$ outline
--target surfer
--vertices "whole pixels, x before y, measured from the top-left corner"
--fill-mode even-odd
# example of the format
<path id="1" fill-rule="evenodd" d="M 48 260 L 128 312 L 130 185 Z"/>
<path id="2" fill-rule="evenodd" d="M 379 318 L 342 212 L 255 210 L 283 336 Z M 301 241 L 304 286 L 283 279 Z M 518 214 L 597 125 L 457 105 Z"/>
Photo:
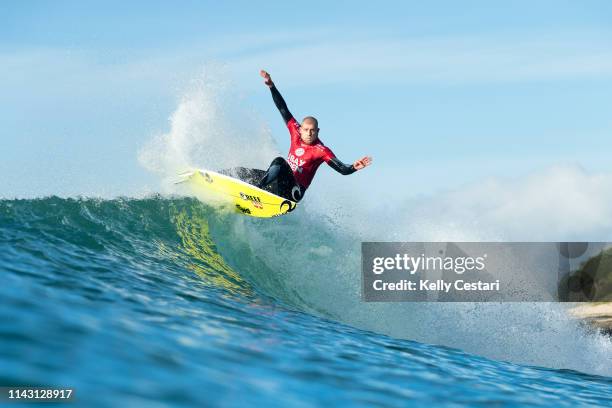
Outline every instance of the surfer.
<path id="1" fill-rule="evenodd" d="M 291 144 L 286 161 L 283 157 L 278 157 L 273 160 L 264 176 L 257 185 L 260 188 L 266 188 L 278 195 L 296 201 L 301 200 L 310 184 L 320 164 L 324 162 L 341 174 L 346 175 L 351 174 L 368 166 L 372 163 L 372 158 L 367 156 L 355 161 L 351 166 L 340 161 L 329 148 L 322 143 L 318 136 L 319 130 L 317 119 L 311 116 L 306 116 L 300 125 L 290 112 L 283 98 L 273 82 L 269 73 L 261 69 L 260 74 L 264 79 L 264 83 L 270 88 L 273 100 L 280 112 L 288 128 L 291 139 Z"/>

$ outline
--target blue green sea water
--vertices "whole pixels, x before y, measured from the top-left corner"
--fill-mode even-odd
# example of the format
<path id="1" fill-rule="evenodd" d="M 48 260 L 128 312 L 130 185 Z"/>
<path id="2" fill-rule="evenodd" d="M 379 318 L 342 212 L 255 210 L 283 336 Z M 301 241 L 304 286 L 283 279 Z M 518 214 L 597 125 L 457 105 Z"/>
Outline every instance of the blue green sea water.
<path id="1" fill-rule="evenodd" d="M 612 354 L 609 337 L 593 332 L 565 318 L 562 310 L 552 305 L 378 305 L 361 303 L 359 276 L 360 237 L 333 223 L 298 211 L 272 223 L 220 211 L 191 198 L 154 196 L 140 199 L 44 198 L 0 201 L 0 385 L 74 388 L 76 406 L 98 407 L 309 406 L 606 406 L 612 405 Z"/>

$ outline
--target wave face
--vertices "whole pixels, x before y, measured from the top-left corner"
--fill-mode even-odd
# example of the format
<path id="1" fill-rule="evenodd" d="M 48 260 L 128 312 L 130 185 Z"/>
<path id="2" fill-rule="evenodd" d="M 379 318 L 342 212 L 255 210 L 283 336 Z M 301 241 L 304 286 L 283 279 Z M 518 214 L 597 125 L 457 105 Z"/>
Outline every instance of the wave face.
<path id="1" fill-rule="evenodd" d="M 331 403 L 396 406 L 450 403 L 470 405 L 486 403 L 538 405 L 607 405 L 612 392 L 610 340 L 595 333 L 587 333 L 569 321 L 556 305 L 407 304 L 403 305 L 365 304 L 360 301 L 359 238 L 331 221 L 302 211 L 270 222 L 223 212 L 189 198 L 166 198 L 158 196 L 145 199 L 72 199 L 50 198 L 0 201 L 0 365 L 1 385 L 73 387 L 80 402 L 87 406 L 148 405 L 156 403 L 189 406 L 264 404 L 302 405 Z"/>

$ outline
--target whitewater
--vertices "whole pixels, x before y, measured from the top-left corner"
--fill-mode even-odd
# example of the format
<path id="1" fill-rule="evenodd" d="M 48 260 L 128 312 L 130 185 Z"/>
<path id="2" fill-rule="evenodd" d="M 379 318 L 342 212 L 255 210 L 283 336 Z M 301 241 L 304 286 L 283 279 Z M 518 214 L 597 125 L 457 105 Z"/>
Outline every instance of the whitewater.
<path id="1" fill-rule="evenodd" d="M 551 303 L 500 304 L 496 303 L 366 303 L 361 300 L 360 245 L 363 240 L 497 240 L 521 237 L 516 222 L 500 228 L 508 214 L 525 214 L 525 207 L 513 208 L 514 200 L 495 193 L 489 201 L 481 199 L 487 192 L 546 186 L 558 178 L 565 180 L 565 194 L 575 184 L 605 192 L 599 195 L 605 204 L 608 178 L 592 177 L 576 168 L 561 167 L 547 170 L 517 187 L 504 188 L 492 181 L 463 191 L 446 193 L 429 203 L 407 202 L 375 219 L 361 217 L 343 207 L 331 209 L 313 199 L 288 216 L 270 220 L 251 219 L 201 202 L 172 186 L 172 176 L 190 167 L 224 168 L 239 165 L 262 168 L 279 153 L 265 125 L 253 133 L 244 112 L 236 112 L 219 81 L 207 79 L 186 93 L 170 120 L 170 131 L 155 136 L 139 153 L 140 163 L 162 179 L 160 194 L 136 198 L 49 197 L 0 200 L 0 303 L 0 380 L 1 385 L 74 387 L 78 402 L 84 406 L 144 405 L 149 406 L 193 406 L 258 404 L 307 406 L 327 404 L 396 406 L 441 404 L 466 405 L 482 404 L 547 406 L 610 405 L 612 392 L 612 343 L 609 337 L 580 323 L 568 315 L 568 305 Z M 569 239 L 585 233 L 571 225 L 558 225 L 539 239 Z M 610 237 L 605 215 L 591 221 L 599 226 L 588 238 Z M 470 214 L 478 211 L 488 227 L 471 222 Z M 247 136 L 258 149 L 241 149 Z M 587 208 L 590 214 L 607 210 L 593 198 L 597 209 Z"/>

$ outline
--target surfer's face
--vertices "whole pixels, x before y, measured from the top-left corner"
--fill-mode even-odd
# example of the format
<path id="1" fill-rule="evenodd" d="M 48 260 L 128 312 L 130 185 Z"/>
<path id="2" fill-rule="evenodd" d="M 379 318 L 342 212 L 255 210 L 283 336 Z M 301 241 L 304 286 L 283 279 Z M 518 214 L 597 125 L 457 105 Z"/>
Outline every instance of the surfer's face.
<path id="1" fill-rule="evenodd" d="M 318 138 L 318 134 L 319 130 L 316 123 L 312 121 L 308 120 L 304 120 L 299 128 L 301 139 L 304 143 L 310 145 L 316 142 Z"/>

